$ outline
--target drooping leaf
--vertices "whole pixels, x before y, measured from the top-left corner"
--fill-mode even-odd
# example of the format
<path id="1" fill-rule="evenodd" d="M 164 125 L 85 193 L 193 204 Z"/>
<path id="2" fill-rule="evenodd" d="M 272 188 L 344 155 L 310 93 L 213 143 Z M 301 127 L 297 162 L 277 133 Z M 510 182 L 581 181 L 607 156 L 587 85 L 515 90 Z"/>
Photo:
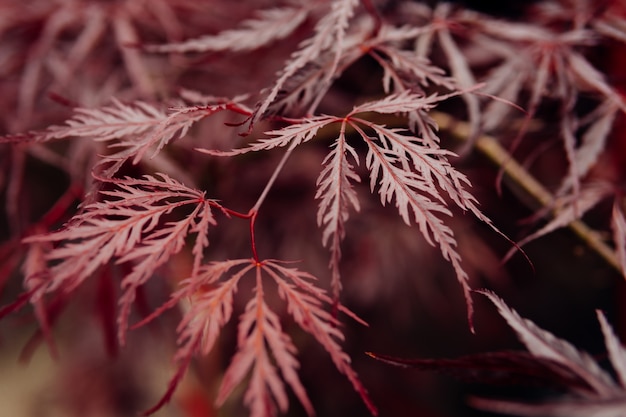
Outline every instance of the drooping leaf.
<path id="1" fill-rule="evenodd" d="M 554 217 L 545 225 L 535 232 L 518 242 L 517 246 L 511 249 L 504 258 L 505 260 L 510 258 L 519 248 L 539 238 L 560 228 L 565 227 L 574 221 L 580 218 L 587 212 L 597 205 L 601 201 L 609 195 L 610 191 L 604 184 L 596 184 L 582 190 L 578 196 L 574 196 L 562 199 L 559 204 L 554 210 Z"/>
<path id="2" fill-rule="evenodd" d="M 340 134 L 333 144 L 333 148 L 324 161 L 325 166 L 318 178 L 315 198 L 320 200 L 317 216 L 317 222 L 320 227 L 324 227 L 322 238 L 322 242 L 324 246 L 330 245 L 331 257 L 329 264 L 332 275 L 333 296 L 338 299 L 341 286 L 339 267 L 341 256 L 340 244 L 345 234 L 345 224 L 349 217 L 350 207 L 359 212 L 360 207 L 357 195 L 350 181 L 360 182 L 360 178 L 348 160 L 349 155 L 358 163 L 358 157 L 354 149 L 346 142 L 345 133 L 345 124 L 342 124 Z"/>
<path id="3" fill-rule="evenodd" d="M 517 334 L 520 340 L 526 347 L 531 354 L 539 358 L 548 359 L 560 364 L 582 379 L 601 398 L 609 398 L 619 394 L 619 390 L 608 373 L 601 369 L 595 360 L 586 353 L 580 351 L 567 341 L 557 338 L 552 334 L 540 328 L 530 320 L 524 319 L 515 311 L 506 305 L 504 301 L 488 290 L 479 292 L 488 297 L 496 306 L 509 325 Z"/>
<path id="4" fill-rule="evenodd" d="M 626 389 L 626 349 L 624 348 L 612 329 L 603 313 L 599 309 L 596 313 L 604 336 L 606 346 L 612 366 L 616 373 L 622 388 Z"/>
<path id="5" fill-rule="evenodd" d="M 255 295 L 249 302 L 240 320 L 238 336 L 238 350 L 234 357 L 225 374 L 216 401 L 221 405 L 250 370 L 251 376 L 245 396 L 245 402 L 250 407 L 252 416 L 259 417 L 274 415 L 275 402 L 282 413 L 288 409 L 288 400 L 283 383 L 279 376 L 279 372 L 292 389 L 305 409 L 308 415 L 314 415 L 313 407 L 297 375 L 299 364 L 295 357 L 296 349 L 291 340 L 282 330 L 278 316 L 268 308 L 264 300 L 264 296 L 261 277 L 261 269 L 257 268 L 257 285 L 255 289 Z M 272 362 L 272 356 L 278 366 L 278 371 Z"/>
<path id="6" fill-rule="evenodd" d="M 285 300 L 289 313 L 300 327 L 313 336 L 324 348 L 329 354 L 337 369 L 348 378 L 356 392 L 360 395 L 363 401 L 373 415 L 378 415 L 377 409 L 370 398 L 368 393 L 350 364 L 350 358 L 341 348 L 339 344 L 344 338 L 337 321 L 332 314 L 322 308 L 322 301 L 331 302 L 330 298 L 319 288 L 310 283 L 316 277 L 292 268 L 287 268 L 274 261 L 265 261 L 262 268 L 274 281 L 278 287 L 280 296 Z M 346 312 L 345 307 L 339 310 Z"/>

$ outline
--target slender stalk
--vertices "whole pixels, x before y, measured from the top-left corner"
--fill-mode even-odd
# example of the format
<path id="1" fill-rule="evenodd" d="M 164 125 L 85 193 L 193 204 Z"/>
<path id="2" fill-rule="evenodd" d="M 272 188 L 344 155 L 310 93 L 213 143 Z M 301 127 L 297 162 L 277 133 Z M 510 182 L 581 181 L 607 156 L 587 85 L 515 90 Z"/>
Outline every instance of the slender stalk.
<path id="1" fill-rule="evenodd" d="M 373 31 L 373 37 L 377 36 L 382 26 L 383 22 L 382 18 L 376 7 L 371 0 L 361 0 L 362 4 L 366 10 L 375 21 L 375 25 Z"/>
<path id="2" fill-rule="evenodd" d="M 258 212 L 254 212 L 251 216 L 250 218 L 249 227 L 250 231 L 251 247 L 253 257 L 258 266 L 259 263 L 260 265 L 260 259 L 258 255 L 256 244 L 254 228 L 255 223 L 257 215 Z"/>
<path id="3" fill-rule="evenodd" d="M 260 259 L 258 255 L 255 237 L 255 233 L 254 228 L 259 209 L 283 168 L 286 162 L 292 153 L 296 146 L 292 144 L 283 155 L 279 163 L 275 169 L 272 175 L 266 184 L 261 194 L 252 208 L 246 214 L 226 208 L 220 207 L 227 215 L 249 220 L 249 224 L 251 248 L 253 258 L 257 264 L 260 264 Z"/>
<path id="4" fill-rule="evenodd" d="M 296 146 L 295 142 L 293 142 L 283 155 L 281 159 L 254 205 L 247 213 L 243 213 L 223 207 L 219 206 L 220 208 L 226 215 L 249 220 L 249 225 L 251 248 L 253 258 L 257 264 L 261 263 L 257 250 L 254 228 L 259 209 L 260 208 L 283 168 Z"/>
<path id="5" fill-rule="evenodd" d="M 279 174 L 282 170 L 286 162 L 289 158 L 297 145 L 296 141 L 292 143 L 287 150 L 283 155 L 280 161 L 274 171 L 271 177 L 268 181 L 265 187 L 254 206 L 250 210 L 248 214 L 252 216 L 253 214 L 257 212 L 264 201 L 277 178 Z"/>

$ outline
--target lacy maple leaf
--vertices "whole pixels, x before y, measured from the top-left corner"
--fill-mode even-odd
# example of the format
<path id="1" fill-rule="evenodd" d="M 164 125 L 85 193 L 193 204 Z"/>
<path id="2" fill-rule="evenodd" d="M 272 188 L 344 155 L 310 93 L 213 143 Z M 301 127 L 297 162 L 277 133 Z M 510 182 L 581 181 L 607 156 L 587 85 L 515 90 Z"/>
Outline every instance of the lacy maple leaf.
<path id="1" fill-rule="evenodd" d="M 322 289 L 313 284 L 314 276 L 293 268 L 289 268 L 274 260 L 239 259 L 217 262 L 201 267 L 198 274 L 183 281 L 181 289 L 172 295 L 170 301 L 133 327 L 142 325 L 183 300 L 189 299 L 189 307 L 178 327 L 180 347 L 175 356 L 179 366 L 164 396 L 147 414 L 154 412 L 169 400 L 195 353 L 208 354 L 214 344 L 221 329 L 231 318 L 233 311 L 233 297 L 241 280 L 254 269 L 256 286 L 252 297 L 240 319 L 238 335 L 238 349 L 224 375 L 216 402 L 221 405 L 250 372 L 251 374 L 244 400 L 255 417 L 275 415 L 276 406 L 283 412 L 287 411 L 288 403 L 283 380 L 288 384 L 309 415 L 313 415 L 313 407 L 297 374 L 299 363 L 295 357 L 297 350 L 290 337 L 282 330 L 279 318 L 266 303 L 263 276 L 269 277 L 274 283 L 279 295 L 287 304 L 287 310 L 297 324 L 316 339 L 330 355 L 337 369 L 346 376 L 372 413 L 377 414 L 376 409 L 351 366 L 349 357 L 343 352 L 339 343 L 344 339 L 337 319 L 323 307 L 333 301 Z M 343 306 L 338 309 L 364 324 L 361 320 Z"/>
<path id="2" fill-rule="evenodd" d="M 216 202 L 206 199 L 204 193 L 187 187 L 163 174 L 156 176 L 146 175 L 141 179 L 125 178 L 105 181 L 113 186 L 114 190 L 101 190 L 101 194 L 107 196 L 108 200 L 89 204 L 63 229 L 49 234 L 30 237 L 27 242 L 49 242 L 59 245 L 45 255 L 47 261 L 53 264 L 47 272 L 47 279 L 41 281 L 30 298 L 35 301 L 46 293 L 58 291 L 72 292 L 102 266 L 113 260 L 119 263 L 132 263 L 132 271 L 122 279 L 123 294 L 120 300 L 121 308 L 119 316 L 119 339 L 124 342 L 130 310 L 136 295 L 136 289 L 146 283 L 160 266 L 184 247 L 187 237 L 194 233 L 198 235 L 193 249 L 195 270 L 199 267 L 204 248 L 209 244 L 206 235 L 209 226 L 216 224 L 210 206 L 221 207 Z M 186 206 L 192 211 L 180 221 L 166 222 L 164 218 L 174 210 Z"/>
<path id="3" fill-rule="evenodd" d="M 472 306 L 467 274 L 463 269 L 452 229 L 442 221 L 439 215 L 451 216 L 452 212 L 447 207 L 446 197 L 463 210 L 469 211 L 481 220 L 493 227 L 490 220 L 478 209 L 475 198 L 465 189 L 470 185 L 468 179 L 451 165 L 447 158 L 455 154 L 450 151 L 436 147 L 436 142 L 426 140 L 406 129 L 390 128 L 357 116 L 368 113 L 391 114 L 412 114 L 415 121 L 422 118 L 420 125 L 429 126 L 431 121 L 423 119 L 424 114 L 442 101 L 461 94 L 457 91 L 446 95 L 435 94 L 428 96 L 407 90 L 381 99 L 356 106 L 343 118 L 332 116 L 321 116 L 295 120 L 284 128 L 265 132 L 271 138 L 261 139 L 245 147 L 228 151 L 198 149 L 204 153 L 217 156 L 231 156 L 281 147 L 288 147 L 288 153 L 300 145 L 314 139 L 321 129 L 331 124 L 340 124 L 339 132 L 324 162 L 324 167 L 317 180 L 318 190 L 316 196 L 320 201 L 317 219 L 319 225 L 324 227 L 322 239 L 325 246 L 330 242 L 331 257 L 332 287 L 336 298 L 341 288 L 339 265 L 341 254 L 340 245 L 351 208 L 358 211 L 359 205 L 352 183 L 361 181 L 347 158 L 349 154 L 359 164 L 358 155 L 348 143 L 346 128 L 352 128 L 367 147 L 365 165 L 370 173 L 370 190 L 379 194 L 381 204 L 394 202 L 400 216 L 408 226 L 415 222 L 428 243 L 438 246 L 444 258 L 452 264 L 463 289 L 468 309 L 468 317 L 471 324 Z"/>
<path id="4" fill-rule="evenodd" d="M 114 99 L 111 105 L 94 109 L 76 108 L 74 117 L 66 121 L 65 125 L 51 126 L 44 130 L 3 137 L 0 141 L 11 142 L 28 141 L 45 142 L 57 139 L 82 137 L 91 139 L 97 142 L 108 142 L 110 148 L 116 151 L 101 158 L 98 164 L 106 166 L 100 175 L 108 178 L 113 176 L 128 159 L 134 164 L 139 163 L 147 152 L 151 152 L 150 157 L 153 157 L 169 143 L 185 135 L 193 124 L 217 112 L 229 109 L 236 109 L 245 113 L 245 109 L 231 103 L 208 104 L 200 106 L 184 106 L 172 107 L 166 112 L 151 104 L 140 101 L 129 104 L 122 103 Z"/>
<path id="5" fill-rule="evenodd" d="M 550 388 L 551 392 L 563 391 L 565 395 L 549 398 L 536 403 L 508 400 L 499 400 L 480 397 L 470 397 L 469 402 L 474 407 L 491 412 L 523 416 L 596 416 L 621 415 L 626 405 L 626 348 L 621 344 L 603 313 L 598 310 L 597 317 L 600 324 L 611 364 L 616 374 L 616 378 L 602 368 L 594 358 L 568 342 L 539 327 L 531 321 L 523 318 L 491 291 L 479 291 L 493 302 L 502 316 L 527 348 L 528 352 L 507 351 L 476 354 L 454 359 L 404 359 L 386 355 L 367 353 L 372 357 L 395 366 L 441 371 L 468 382 L 500 386 L 507 385 L 518 385 Z"/>
<path id="6" fill-rule="evenodd" d="M 320 344 L 372 413 L 377 412 L 342 346 L 344 336 L 337 314 L 360 320 L 341 304 L 343 258 L 355 247 L 347 234 L 355 217 L 368 220 L 372 205 L 391 205 L 397 215 L 392 223 L 422 246 L 431 245 L 457 279 L 465 297 L 470 325 L 473 309 L 468 258 L 484 260 L 480 250 L 462 248 L 453 216 L 462 211 L 500 233 L 479 207 L 468 176 L 454 164 L 456 155 L 439 131 L 440 125 L 465 140 L 463 156 L 476 149 L 497 162 L 504 173 L 507 159 L 526 174 L 516 185 L 526 186 L 531 168 L 517 163 L 518 154 L 496 159 L 483 144 L 509 140 L 511 149 L 536 130 L 560 139 L 563 168 L 538 213 L 549 215 L 546 224 L 520 242 L 519 246 L 574 222 L 612 197 L 613 210 L 603 233 L 589 232 L 599 253 L 626 276 L 626 224 L 619 163 L 598 182 L 591 182 L 614 144 L 609 139 L 626 106 L 617 85 L 619 79 L 591 49 L 601 45 L 603 53 L 626 40 L 622 5 L 588 0 L 552 0 L 523 7 L 529 13 L 512 22 L 446 3 L 364 0 L 211 2 L 211 10 L 192 0 L 144 0 L 105 2 L 74 0 L 5 1 L 0 3 L 0 102 L 1 142 L 0 171 L 1 223 L 8 226 L 8 243 L 0 245 L 0 291 L 16 270 L 23 278 L 24 292 L 0 310 L 1 317 L 31 302 L 43 336 L 56 354 L 51 330 L 60 305 L 89 280 L 97 281 L 108 341 L 124 341 L 143 286 L 163 277 L 168 286 L 165 303 L 131 327 L 141 326 L 177 306 L 183 311 L 177 330 L 176 370 L 162 398 L 147 414 L 168 403 L 196 355 L 210 353 L 233 316 L 240 313 L 236 346 L 229 365 L 225 363 L 216 402 L 221 405 L 243 385 L 243 399 L 253 417 L 272 416 L 287 411 L 291 394 L 311 416 L 315 408 L 300 378 L 299 340 L 289 333 L 283 319 L 299 327 Z M 446 365 L 459 368 L 475 366 L 482 372 L 509 366 L 522 379 L 538 373 L 572 388 L 575 400 L 539 406 L 511 403 L 504 408 L 522 413 L 577 414 L 576 405 L 590 414 L 607 414 L 624 405 L 625 355 L 603 316 L 599 315 L 617 381 L 601 369 L 594 359 L 521 318 L 493 294 L 488 295 L 529 347 L 529 353 L 464 358 Z M 277 210 L 271 202 L 295 152 L 310 164 L 302 169 L 309 187 L 311 228 L 319 228 L 317 250 L 327 249 L 330 289 L 327 295 L 312 275 L 282 261 L 259 257 L 265 251 L 282 254 L 270 235 L 258 240 L 256 233 L 271 226 L 264 216 L 303 215 L 291 206 Z M 72 184 L 54 186 L 50 216 L 36 206 L 45 198 L 34 178 L 52 167 Z M 401 246 L 406 240 L 391 232 L 369 251 L 385 261 L 373 269 L 359 258 L 360 268 L 387 274 L 396 257 L 379 248 L 392 240 Z M 246 220 L 242 239 L 227 239 L 214 229 L 220 217 Z M 246 211 L 234 211 L 208 193 L 239 203 L 253 201 Z M 172 260 L 189 259 L 182 277 L 166 268 Z M 225 244 L 209 255 L 209 231 Z M 512 111 L 521 100 L 528 110 L 517 121 Z M 481 407 L 492 410 L 505 403 L 476 400 Z M 251 280 L 242 293 L 251 296 L 239 304 L 237 290 Z M 122 287 L 117 313 L 113 288 Z M 292 250 L 294 257 L 314 258 L 308 252 Z M 206 154 L 227 159 L 207 160 Z"/>
<path id="7" fill-rule="evenodd" d="M 540 360 L 546 360 L 558 365 L 565 372 L 569 372 L 580 384 L 570 386 L 570 396 L 542 402 L 538 404 L 478 398 L 471 399 L 471 404 L 478 408 L 495 412 L 524 416 L 544 415 L 549 416 L 586 416 L 621 415 L 626 405 L 626 350 L 620 342 L 602 312 L 597 310 L 597 316 L 601 326 L 610 361 L 617 376 L 617 381 L 607 372 L 588 354 L 579 350 L 569 343 L 540 328 L 531 321 L 521 318 L 518 313 L 511 309 L 498 297 L 490 292 L 483 292 L 497 307 L 500 313 L 517 334 L 532 356 Z"/>

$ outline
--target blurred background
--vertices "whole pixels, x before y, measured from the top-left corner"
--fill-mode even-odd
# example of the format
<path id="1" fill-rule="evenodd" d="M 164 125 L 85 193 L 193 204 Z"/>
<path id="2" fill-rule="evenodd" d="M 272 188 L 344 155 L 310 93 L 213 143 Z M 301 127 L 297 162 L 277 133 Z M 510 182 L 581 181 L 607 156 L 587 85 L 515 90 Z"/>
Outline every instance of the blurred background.
<path id="1" fill-rule="evenodd" d="M 13 134 L 57 124 L 70 117 L 73 105 L 95 107 L 111 100 L 166 100 L 184 87 L 223 97 L 259 90 L 270 83 L 285 58 L 309 32 L 312 22 L 277 47 L 230 56 L 225 52 L 170 56 L 144 53 L 136 44 L 172 42 L 229 29 L 258 9 L 275 5 L 274 1 L 195 1 L 5 0 L 0 3 L 0 133 Z M 491 304 L 482 295 L 475 294 L 475 335 L 469 330 L 464 299 L 451 266 L 413 229 L 405 225 L 392 207 L 382 208 L 365 183 L 358 186 L 362 212 L 351 216 L 342 248 L 343 303 L 369 324 L 367 328 L 344 316 L 345 351 L 383 416 L 451 417 L 489 415 L 466 406 L 468 396 L 540 398 L 543 390 L 462 382 L 443 372 L 401 369 L 370 358 L 365 351 L 405 358 L 449 358 L 522 347 Z M 0 417 L 131 417 L 157 403 L 175 370 L 172 357 L 176 349 L 176 328 L 181 311 L 171 310 L 152 323 L 130 333 L 127 346 L 118 347 L 114 333 L 117 290 L 110 278 L 121 272 L 111 265 L 68 297 L 62 294 L 48 301 L 59 354 L 54 360 L 28 307 L 0 321 Z M 602 355 L 605 350 L 594 310 L 603 309 L 622 339 L 626 339 L 624 278 L 566 228 L 523 247 L 532 264 L 518 254 L 504 264 L 500 261 L 512 245 L 472 216 L 456 212 L 452 224 L 472 288 L 491 288 L 523 316 L 590 353 Z M 22 290 L 20 265 L 26 250 L 19 239 L 30 234 L 60 227 L 76 208 L 77 198 L 91 185 L 90 167 L 102 148 L 92 143 L 66 141 L 52 144 L 0 144 L 0 305 L 8 305 Z M 315 183 L 329 143 L 321 140 L 294 153 L 271 192 L 256 224 L 260 257 L 301 260 L 297 267 L 320 277 L 322 288 L 329 288 L 328 255 L 316 224 Z M 243 212 L 253 205 L 280 157 L 279 153 L 214 161 L 191 151 L 193 147 L 227 146 L 239 137 L 234 129 L 224 129 L 224 123 L 238 121 L 219 115 L 206 120 L 162 159 L 156 158 L 151 166 L 125 167 L 121 175 L 140 175 L 151 169 L 170 169 L 170 174 Z M 157 417 L 246 416 L 241 386 L 220 410 L 213 403 L 224 371 L 236 347 L 236 319 L 232 319 L 209 356 L 195 359 L 170 404 L 153 415 Z M 346 379 L 336 371 L 325 350 L 279 311 L 299 351 L 300 375 L 319 416 L 365 416 L 369 413 Z M 537 228 L 530 220 L 536 210 L 506 181 L 501 194 L 496 191 L 498 168 L 476 152 L 453 161 L 469 178 L 482 210 L 504 234 L 516 242 Z M 380 93 L 380 69 L 364 58 L 346 70 L 319 112 L 333 114 Z M 515 153 L 517 160 L 533 157 L 532 173 L 545 184 L 557 185 L 567 166 L 562 150 L 553 146 L 536 156 L 537 143 L 547 142 L 558 128 L 557 122 L 529 135 Z M 184 251 L 164 267 L 160 277 L 142 289 L 133 323 L 165 302 L 172 286 L 191 269 L 191 254 Z M 246 221 L 221 219 L 211 238 L 209 261 L 250 256 Z M 532 19 L 532 5 L 546 2 L 470 0 L 455 3 L 493 16 L 522 21 Z M 592 175 L 622 179 L 626 152 L 622 115 L 607 143 L 608 155 Z M 624 46 L 616 42 L 600 45 L 592 61 L 616 87 L 623 87 Z M 601 206 L 585 219 L 591 226 L 606 230 L 611 206 Z M 293 396 L 287 416 L 303 416 L 305 412 Z M 454 150 L 462 145 L 442 131 L 444 145 Z M 381 10 L 391 10 L 398 1 L 377 2 Z M 242 313 L 247 298 L 241 296 L 233 317 Z M 455 113 L 458 102 L 443 110 Z"/>

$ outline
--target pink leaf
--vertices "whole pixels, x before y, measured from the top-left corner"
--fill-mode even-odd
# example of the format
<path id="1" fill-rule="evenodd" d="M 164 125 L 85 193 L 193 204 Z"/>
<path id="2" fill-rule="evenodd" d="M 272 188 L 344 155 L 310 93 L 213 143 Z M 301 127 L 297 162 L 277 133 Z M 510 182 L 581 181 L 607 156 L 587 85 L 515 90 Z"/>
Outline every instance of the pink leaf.
<path id="1" fill-rule="evenodd" d="M 327 71 L 322 84 L 327 84 L 335 74 L 344 46 L 344 39 L 347 24 L 359 2 L 355 0 L 334 0 L 331 4 L 331 11 L 318 21 L 315 28 L 315 34 L 303 42 L 300 49 L 293 54 L 291 58 L 287 61 L 278 78 L 256 111 L 252 122 L 259 120 L 274 101 L 285 84 L 289 79 L 308 64 L 313 62 L 326 52 L 334 53 L 333 65 Z"/>
<path id="2" fill-rule="evenodd" d="M 225 374 L 216 400 L 218 404 L 222 404 L 232 391 L 242 380 L 251 368 L 252 375 L 245 396 L 245 402 L 250 407 L 252 416 L 259 417 L 274 415 L 273 408 L 273 400 L 277 403 L 280 410 L 285 413 L 289 404 L 283 384 L 276 369 L 270 359 L 270 354 L 273 356 L 283 377 L 289 384 L 309 415 L 314 415 L 313 408 L 299 379 L 296 372 L 299 364 L 294 356 L 296 349 L 291 340 L 282 330 L 278 316 L 270 310 L 265 303 L 261 277 L 261 268 L 257 268 L 257 285 L 255 291 L 255 297 L 250 300 L 240 321 L 238 336 L 238 350 L 234 357 Z"/>
<path id="3" fill-rule="evenodd" d="M 612 329 L 603 313 L 598 309 L 596 313 L 601 326 L 609 356 L 613 368 L 616 372 L 618 379 L 622 386 L 622 388 L 626 388 L 626 351 Z"/>
<path id="4" fill-rule="evenodd" d="M 270 150 L 277 147 L 284 147 L 289 145 L 294 147 L 314 139 L 319 129 L 333 122 L 337 121 L 337 118 L 329 116 L 319 116 L 300 120 L 296 123 L 287 126 L 283 128 L 264 132 L 271 138 L 262 139 L 255 143 L 247 147 L 228 151 L 220 151 L 197 148 L 198 151 L 204 153 L 215 156 L 232 156 L 265 150 Z"/>
<path id="5" fill-rule="evenodd" d="M 443 198 L 433 181 L 433 177 L 442 184 L 448 184 L 444 187 L 461 207 L 469 207 L 484 218 L 473 204 L 471 195 L 463 190 L 463 182 L 468 181 L 459 173 L 451 184 L 449 174 L 454 172 L 443 158 L 449 151 L 419 145 L 418 140 L 409 136 L 400 135 L 398 130 L 387 129 L 358 119 L 352 120 L 367 124 L 379 134 L 379 143 L 367 135 L 357 124 L 352 124 L 368 146 L 368 153 L 366 157 L 366 165 L 370 172 L 370 187 L 373 192 L 377 183 L 379 184 L 378 194 L 383 205 L 394 200 L 399 214 L 408 226 L 414 221 L 426 241 L 433 246 L 438 246 L 444 258 L 452 264 L 463 291 L 466 302 L 468 318 L 471 327 L 473 309 L 467 272 L 462 268 L 460 255 L 456 249 L 457 242 L 451 229 L 437 216 L 442 215 L 451 216 L 451 212 L 446 206 Z"/>
<path id="6" fill-rule="evenodd" d="M 308 8 L 301 8 L 285 7 L 258 11 L 257 18 L 242 21 L 239 28 L 222 31 L 215 35 L 209 35 L 181 42 L 162 45 L 149 45 L 144 48 L 150 52 L 173 53 L 220 51 L 244 51 L 256 49 L 270 44 L 275 41 L 287 37 L 302 24 L 308 15 Z"/>
<path id="7" fill-rule="evenodd" d="M 583 84 L 581 90 L 588 88 L 590 88 L 605 96 L 622 109 L 622 111 L 626 111 L 626 105 L 623 101 L 620 96 L 606 81 L 602 73 L 596 69 L 580 54 L 573 52 L 567 55 L 568 63 L 570 69 L 574 75 L 578 77 Z"/>
<path id="8" fill-rule="evenodd" d="M 41 290 L 47 292 L 61 290 L 71 292 L 94 273 L 98 268 L 114 259 L 119 263 L 133 262 L 132 271 L 121 281 L 125 291 L 120 300 L 122 306 L 118 320 L 120 342 L 124 340 L 128 315 L 135 298 L 135 290 L 146 282 L 161 265 L 183 248 L 187 236 L 194 232 L 198 233 L 202 240 L 207 228 L 214 223 L 210 213 L 210 204 L 216 204 L 205 199 L 204 193 L 187 187 L 161 173 L 158 177 L 146 176 L 142 179 L 109 180 L 116 187 L 111 191 L 102 191 L 110 200 L 90 204 L 62 230 L 45 235 L 29 237 L 27 242 L 55 242 L 61 244 L 46 254 L 47 260 L 56 263 L 50 268 L 51 278 Z M 159 227 L 163 216 L 182 206 L 193 206 L 191 214 L 181 220 Z M 202 256 L 197 252 L 196 257 Z"/>
<path id="9" fill-rule="evenodd" d="M 144 324 L 163 312 L 166 308 L 170 308 L 183 298 L 190 297 L 192 301 L 189 309 L 184 316 L 178 326 L 178 341 L 179 347 L 174 358 L 178 364 L 177 370 L 169 382 L 167 390 L 159 401 L 143 414 L 146 415 L 154 413 L 169 401 L 186 372 L 193 355 L 200 351 L 204 354 L 208 354 L 217 339 L 220 330 L 230 319 L 232 313 L 233 295 L 242 276 L 255 266 L 251 259 L 240 259 L 240 260 L 217 262 L 205 267 L 200 274 L 184 281 L 182 288 L 171 296 L 171 301 L 166 304 L 134 327 Z M 213 285 L 234 267 L 249 264 L 210 291 L 201 291 L 200 287 L 204 285 Z"/>
<path id="10" fill-rule="evenodd" d="M 377 415 L 377 411 L 368 394 L 355 372 L 350 365 L 350 358 L 342 350 L 338 342 L 343 340 L 343 335 L 339 329 L 336 321 L 330 313 L 322 309 L 320 299 L 327 298 L 322 291 L 307 282 L 315 277 L 292 268 L 286 268 L 273 261 L 266 261 L 263 265 L 263 269 L 275 282 L 278 286 L 280 295 L 287 303 L 288 311 L 301 328 L 315 337 L 330 355 L 333 362 L 339 371 L 347 377 L 373 415 Z"/>
<path id="11" fill-rule="evenodd" d="M 477 84 L 464 53 L 460 49 L 454 41 L 449 30 L 438 30 L 438 38 L 450 66 L 451 72 L 459 88 L 463 90 L 468 90 Z M 466 93 L 461 96 L 466 104 L 470 125 L 470 129 L 468 143 L 472 145 L 479 133 L 481 118 L 481 112 L 477 96 Z"/>
<path id="12" fill-rule="evenodd" d="M 132 160 L 133 164 L 137 164 L 149 150 L 153 157 L 165 146 L 172 141 L 185 135 L 194 123 L 216 112 L 228 109 L 230 104 L 222 104 L 176 108 L 170 109 L 167 113 L 152 105 L 141 101 L 137 101 L 131 104 L 125 104 L 113 99 L 113 104 L 96 109 L 76 108 L 74 117 L 66 121 L 66 125 L 52 126 L 42 131 L 32 132 L 20 136 L 27 140 L 34 140 L 40 142 L 72 137 L 82 137 L 89 138 L 97 142 L 110 142 L 109 147 L 116 150 L 113 154 L 104 156 L 100 164 L 113 164 L 113 168 L 109 169 L 106 176 L 111 177 L 125 160 Z M 7 136 L 4 140 L 16 141 Z"/>
<path id="13" fill-rule="evenodd" d="M 599 107 L 598 109 L 590 114 L 594 120 L 588 127 L 580 139 L 580 143 L 577 148 L 572 149 L 572 161 L 570 164 L 570 173 L 564 180 L 556 195 L 562 194 L 574 186 L 573 184 L 589 173 L 604 150 L 616 115 L 616 106 L 609 103 Z M 573 134 L 571 133 L 563 136 L 567 143 L 571 141 L 577 142 L 576 138 L 572 138 Z M 575 172 L 572 167 L 576 167 Z"/>
<path id="14" fill-rule="evenodd" d="M 433 108 L 442 101 L 458 94 L 457 92 L 450 95 L 442 95 L 434 94 L 430 96 L 426 96 L 406 90 L 400 93 L 390 95 L 380 100 L 364 103 L 355 107 L 350 113 L 349 117 L 358 113 L 371 112 L 375 112 L 383 114 L 404 113 L 420 110 L 429 110 Z"/>
<path id="15" fill-rule="evenodd" d="M 499 312 L 515 332 L 526 347 L 534 356 L 551 360 L 564 366 L 583 379 L 601 397 L 608 397 L 615 394 L 618 389 L 608 374 L 587 354 L 578 350 L 569 343 L 540 328 L 529 320 L 521 318 L 518 313 L 507 306 L 501 299 L 491 292 L 487 291 L 480 291 L 480 293 L 488 297 L 497 307 Z"/>
<path id="16" fill-rule="evenodd" d="M 578 219 L 609 195 L 610 189 L 603 185 L 593 185 L 581 191 L 579 195 L 564 199 L 557 206 L 554 210 L 554 218 L 545 225 L 535 232 L 518 242 L 517 246 L 511 249 L 504 258 L 505 260 L 510 258 L 516 250 L 529 243 L 553 231 L 566 226 Z"/>
<path id="17" fill-rule="evenodd" d="M 318 187 L 315 198 L 320 199 L 317 217 L 317 222 L 320 227 L 325 226 L 323 231 L 322 242 L 324 246 L 328 246 L 330 240 L 331 259 L 329 264 L 332 274 L 333 295 L 337 298 L 341 289 L 339 266 L 341 255 L 340 243 L 345 234 L 345 224 L 348 220 L 350 207 L 359 212 L 360 207 L 357 195 L 350 181 L 360 182 L 360 178 L 354 171 L 353 167 L 348 161 L 348 153 L 358 162 L 358 157 L 354 149 L 346 143 L 345 132 L 345 124 L 342 124 L 340 135 L 333 144 L 333 148 L 324 161 L 325 166 L 318 178 L 317 183 Z"/>

